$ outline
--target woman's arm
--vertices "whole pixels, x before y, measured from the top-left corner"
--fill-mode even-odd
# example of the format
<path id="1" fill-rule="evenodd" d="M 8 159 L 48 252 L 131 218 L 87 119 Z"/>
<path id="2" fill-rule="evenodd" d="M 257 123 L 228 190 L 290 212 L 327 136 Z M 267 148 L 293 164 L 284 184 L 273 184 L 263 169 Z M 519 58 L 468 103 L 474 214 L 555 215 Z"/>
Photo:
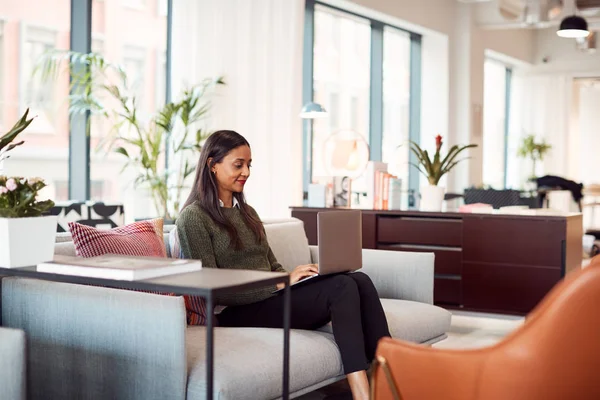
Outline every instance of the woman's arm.
<path id="1" fill-rule="evenodd" d="M 271 271 L 276 272 L 287 272 L 283 267 L 277 260 L 269 245 L 268 256 L 268 260 L 271 266 Z"/>
<path id="2" fill-rule="evenodd" d="M 218 268 L 215 257 L 211 238 L 197 210 L 190 209 L 195 205 L 191 205 L 184 209 L 176 222 L 181 249 L 186 259 L 192 259 L 201 260 L 203 267 L 212 268 Z"/>

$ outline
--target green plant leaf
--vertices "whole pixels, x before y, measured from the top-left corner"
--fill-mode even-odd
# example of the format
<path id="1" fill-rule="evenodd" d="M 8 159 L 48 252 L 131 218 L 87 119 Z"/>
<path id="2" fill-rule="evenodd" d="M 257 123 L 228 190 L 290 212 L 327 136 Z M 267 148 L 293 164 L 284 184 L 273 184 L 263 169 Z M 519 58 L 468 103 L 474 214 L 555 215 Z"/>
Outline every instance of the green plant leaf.
<path id="1" fill-rule="evenodd" d="M 119 147 L 114 150 L 115 152 L 123 155 L 128 158 L 130 157 L 127 151 L 124 147 Z"/>
<path id="2" fill-rule="evenodd" d="M 29 111 L 28 108 L 23 115 L 7 133 L 0 137 L 0 150 L 4 149 L 7 146 L 22 132 L 30 125 L 34 118 L 27 119 Z"/>
<path id="3" fill-rule="evenodd" d="M 471 145 L 466 145 L 461 147 L 457 146 L 453 146 L 453 150 L 452 152 L 448 154 L 446 162 L 441 165 L 442 169 L 446 169 L 448 165 L 454 164 L 453 163 L 457 156 L 463 151 L 467 149 L 477 147 L 477 145 L 475 144 L 469 144 Z"/>

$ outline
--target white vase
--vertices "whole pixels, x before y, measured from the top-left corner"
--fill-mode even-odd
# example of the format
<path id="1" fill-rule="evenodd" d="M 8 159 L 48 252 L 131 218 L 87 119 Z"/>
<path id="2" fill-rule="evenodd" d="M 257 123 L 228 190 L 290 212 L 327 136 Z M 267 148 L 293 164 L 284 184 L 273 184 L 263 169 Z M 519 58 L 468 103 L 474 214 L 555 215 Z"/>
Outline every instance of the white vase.
<path id="1" fill-rule="evenodd" d="M 57 226 L 57 216 L 44 216 L 40 217 L 18 218 L 0 218 L 0 267 L 7 268 L 15 268 L 27 266 L 33 266 L 39 263 L 52 260 L 54 255 L 54 250 Z"/>
<path id="2" fill-rule="evenodd" d="M 421 187 L 420 192 L 421 195 L 419 211 L 425 211 L 438 212 L 442 210 L 442 206 L 444 198 L 445 188 L 435 185 L 430 185 L 423 187 Z"/>

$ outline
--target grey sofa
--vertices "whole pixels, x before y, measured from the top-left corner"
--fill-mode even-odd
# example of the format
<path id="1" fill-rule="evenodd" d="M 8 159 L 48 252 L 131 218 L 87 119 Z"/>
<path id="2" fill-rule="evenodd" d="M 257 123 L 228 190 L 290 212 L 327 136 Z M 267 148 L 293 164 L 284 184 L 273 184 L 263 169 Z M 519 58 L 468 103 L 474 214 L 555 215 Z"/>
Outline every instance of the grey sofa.
<path id="1" fill-rule="evenodd" d="M 24 400 L 26 396 L 26 348 L 25 333 L 21 330 L 4 328 L 0 328 L 0 399 L 5 400 Z"/>
<path id="2" fill-rule="evenodd" d="M 205 399 L 205 328 L 200 326 L 186 326 L 183 298 L 95 287 L 48 282 L 18 278 L 4 278 L 2 282 L 2 308 L 4 325 L 23 329 L 28 335 L 30 397 L 34 399 Z M 368 250 L 363 250 L 363 271 L 374 281 L 386 312 L 392 336 L 417 343 L 430 344 L 443 339 L 450 325 L 451 313 L 433 305 L 433 254 Z M 272 399 L 281 397 L 282 332 L 278 329 L 234 328 L 215 328 L 215 375 L 214 398 L 219 399 Z M 328 325 L 317 331 L 292 330 L 291 334 L 290 389 L 294 398 L 343 378 L 342 360 Z M 268 240 L 278 260 L 289 270 L 298 265 L 318 261 L 316 248 L 308 245 L 302 222 L 294 218 L 265 224 Z M 56 254 L 74 254 L 73 245 L 64 234 L 56 245 Z"/>

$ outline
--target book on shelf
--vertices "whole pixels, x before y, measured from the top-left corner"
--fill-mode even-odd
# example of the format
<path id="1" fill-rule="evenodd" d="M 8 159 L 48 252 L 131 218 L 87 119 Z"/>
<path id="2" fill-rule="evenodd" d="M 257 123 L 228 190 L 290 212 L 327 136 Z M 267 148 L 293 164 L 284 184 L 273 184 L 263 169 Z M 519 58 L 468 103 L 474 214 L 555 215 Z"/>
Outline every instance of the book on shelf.
<path id="1" fill-rule="evenodd" d="M 365 173 L 365 178 L 367 193 L 367 199 L 366 203 L 368 208 L 378 209 L 382 207 L 380 205 L 381 199 L 379 193 L 380 193 L 379 184 L 380 186 L 379 175 L 382 172 L 387 172 L 388 165 L 386 163 L 374 161 L 369 161 Z"/>
<path id="2" fill-rule="evenodd" d="M 401 200 L 402 196 L 401 187 L 401 179 L 397 178 L 396 176 L 392 176 L 389 180 L 388 206 L 388 210 L 401 210 Z"/>
<path id="3" fill-rule="evenodd" d="M 101 256 L 87 258 L 55 255 L 53 261 L 38 264 L 37 271 L 49 273 L 107 279 L 134 281 L 197 271 L 202 269 L 202 263 L 198 260 L 173 259 L 167 258 L 129 256 L 108 254 Z"/>

